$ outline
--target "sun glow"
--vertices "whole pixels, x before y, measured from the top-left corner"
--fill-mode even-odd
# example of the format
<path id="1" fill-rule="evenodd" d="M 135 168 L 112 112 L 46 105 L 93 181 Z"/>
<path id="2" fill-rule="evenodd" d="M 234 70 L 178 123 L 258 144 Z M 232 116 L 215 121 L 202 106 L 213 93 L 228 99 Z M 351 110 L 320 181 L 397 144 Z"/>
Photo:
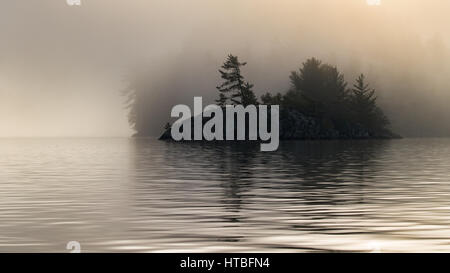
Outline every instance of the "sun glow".
<path id="1" fill-rule="evenodd" d="M 366 0 L 368 5 L 373 6 L 377 6 L 381 5 L 381 0 Z"/>

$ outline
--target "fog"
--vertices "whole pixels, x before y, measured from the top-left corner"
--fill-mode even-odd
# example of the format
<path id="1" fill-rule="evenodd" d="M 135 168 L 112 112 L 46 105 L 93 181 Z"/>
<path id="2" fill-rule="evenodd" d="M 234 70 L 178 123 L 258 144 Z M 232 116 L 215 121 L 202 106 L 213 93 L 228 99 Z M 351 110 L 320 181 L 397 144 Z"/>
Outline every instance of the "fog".
<path id="1" fill-rule="evenodd" d="M 3 0 L 0 9 L 0 137 L 71 136 L 127 136 L 131 135 L 120 91 L 126 86 L 126 78 L 141 75 L 141 81 L 149 93 L 148 105 L 155 117 L 149 122 L 157 135 L 169 118 L 171 106 L 178 103 L 192 104 L 193 95 L 203 95 L 204 101 L 211 102 L 217 95 L 215 87 L 219 82 L 218 68 L 230 52 L 249 62 L 243 71 L 248 80 L 255 84 L 255 92 L 259 95 L 265 92 L 285 92 L 289 87 L 289 72 L 298 68 L 305 59 L 313 56 L 338 67 L 345 75 L 347 81 L 352 82 L 358 73 L 365 73 L 370 84 L 377 89 L 379 102 L 390 118 L 394 131 L 407 136 L 450 136 L 450 88 L 449 17 L 450 2 L 446 0 L 381 0 L 381 6 L 368 6 L 365 0 L 117 0 L 81 0 L 81 6 L 69 6 L 65 0 Z"/>

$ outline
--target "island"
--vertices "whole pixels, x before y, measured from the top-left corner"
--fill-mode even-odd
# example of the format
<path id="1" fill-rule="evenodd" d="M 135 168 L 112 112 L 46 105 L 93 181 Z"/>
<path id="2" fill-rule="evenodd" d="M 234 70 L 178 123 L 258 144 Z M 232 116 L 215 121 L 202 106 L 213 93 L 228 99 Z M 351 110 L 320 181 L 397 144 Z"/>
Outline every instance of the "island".
<path id="1" fill-rule="evenodd" d="M 276 105 L 280 105 L 280 139 L 285 140 L 345 139 L 382 139 L 401 138 L 391 131 L 389 119 L 377 104 L 376 91 L 366 83 L 366 77 L 362 74 L 356 79 L 354 84 L 349 88 L 343 74 L 338 71 L 337 67 L 323 63 L 314 57 L 305 61 L 300 69 L 291 72 L 290 79 L 291 88 L 284 94 L 278 93 L 274 94 L 266 93 L 258 100 L 253 90 L 253 85 L 246 81 L 242 75 L 241 68 L 247 64 L 239 61 L 237 56 L 229 55 L 219 71 L 224 82 L 216 88 L 219 93 L 216 104 L 222 107 L 226 105 Z M 171 140 L 170 132 L 171 124 L 167 123 L 162 134 L 159 139 L 164 140 Z"/>

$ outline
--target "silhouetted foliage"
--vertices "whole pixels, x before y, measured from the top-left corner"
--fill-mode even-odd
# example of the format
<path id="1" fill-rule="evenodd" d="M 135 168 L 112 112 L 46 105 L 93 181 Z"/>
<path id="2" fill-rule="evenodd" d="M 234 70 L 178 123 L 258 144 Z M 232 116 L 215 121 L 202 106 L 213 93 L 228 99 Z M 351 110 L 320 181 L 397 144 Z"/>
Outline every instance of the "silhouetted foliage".
<path id="1" fill-rule="evenodd" d="M 127 75 L 124 81 L 127 85 L 125 89 L 121 90 L 122 95 L 125 97 L 125 107 L 128 111 L 128 121 L 131 127 L 135 132 L 135 136 L 148 136 L 155 130 L 155 122 L 151 121 L 155 114 L 149 106 L 149 102 L 153 97 L 149 88 L 148 75 L 136 70 L 131 74 Z"/>
<path id="2" fill-rule="evenodd" d="M 374 135 L 389 131 L 387 128 L 389 121 L 382 111 L 376 104 L 375 90 L 369 88 L 368 84 L 366 84 L 364 75 L 359 76 L 355 84 L 352 89 L 348 89 L 344 77 L 335 66 L 325 64 L 314 58 L 306 60 L 298 71 L 293 71 L 290 76 L 291 84 L 291 88 L 280 101 L 284 107 L 294 109 L 308 116 L 319 118 L 324 127 L 340 130 L 345 130 L 350 126 L 349 123 L 358 124 L 366 129 Z M 266 94 L 262 100 L 269 101 L 272 99 L 270 95 Z"/>
<path id="3" fill-rule="evenodd" d="M 290 78 L 291 82 L 291 90 L 286 94 L 285 101 L 292 106 L 302 110 L 305 114 L 322 117 L 340 117 L 344 114 L 346 101 L 348 94 L 347 85 L 342 74 L 334 67 L 327 64 L 323 64 L 315 58 L 312 58 L 307 60 L 299 70 L 291 72 Z"/>
<path id="4" fill-rule="evenodd" d="M 261 100 L 263 104 L 268 105 L 281 105 L 283 100 L 283 97 L 281 93 L 277 93 L 276 95 L 273 95 L 268 92 L 267 93 L 261 96 Z"/>
<path id="5" fill-rule="evenodd" d="M 356 80 L 356 82 L 353 86 L 351 100 L 351 109 L 353 112 L 353 120 L 357 122 L 367 128 L 370 128 L 376 131 L 384 130 L 382 129 L 389 124 L 389 121 L 380 108 L 376 105 L 376 101 L 375 90 L 370 88 L 368 84 L 365 83 L 365 77 L 362 73 Z"/>
<path id="6" fill-rule="evenodd" d="M 129 84 L 124 90 L 121 91 L 122 95 L 126 97 L 125 106 L 126 109 L 128 109 L 128 121 L 133 130 L 138 131 L 137 124 L 138 115 L 137 112 L 137 100 L 136 98 L 137 94 L 135 89 L 133 85 Z"/>
<path id="7" fill-rule="evenodd" d="M 252 90 L 253 86 L 253 85 L 246 82 L 243 87 L 241 95 L 241 101 L 244 106 L 251 105 L 257 105 L 258 103 L 257 97 L 256 96 Z"/>
<path id="8" fill-rule="evenodd" d="M 291 72 L 290 77 L 291 88 L 284 94 L 278 93 L 274 95 L 267 93 L 261 96 L 262 103 L 266 105 L 281 105 L 280 120 L 288 120 L 287 125 L 296 116 L 293 112 L 299 113 L 304 116 L 303 120 L 308 120 L 312 122 L 315 129 L 305 135 L 313 139 L 316 134 L 319 138 L 348 137 L 389 137 L 396 136 L 388 130 L 389 120 L 378 105 L 375 90 L 369 87 L 363 74 L 358 77 L 352 88 L 348 88 L 343 74 L 334 66 L 326 64 L 315 58 L 310 58 L 304 62 L 298 70 Z M 253 91 L 253 85 L 246 81 L 241 73 L 241 67 L 246 65 L 245 61 L 240 63 L 238 57 L 230 54 L 219 70 L 223 83 L 217 87 L 220 96 L 215 102 L 222 107 L 228 104 L 257 105 L 258 101 Z M 145 103 L 146 99 L 146 86 L 135 80 L 130 85 L 123 93 L 126 98 L 126 106 L 129 110 L 128 119 L 130 124 L 136 132 L 136 135 L 145 136 L 150 131 L 147 122 L 149 117 L 148 113 L 149 109 Z M 170 122 L 165 125 L 166 131 L 170 129 Z"/>
<path id="9" fill-rule="evenodd" d="M 226 104 L 230 100 L 232 104 L 241 104 L 245 106 L 252 104 L 257 104 L 257 100 L 255 95 L 253 91 L 252 92 L 253 85 L 245 81 L 241 73 L 241 67 L 246 65 L 246 62 L 239 62 L 238 57 L 230 54 L 224 63 L 219 71 L 224 82 L 219 86 L 217 88 L 221 94 L 219 99 L 215 101 L 222 105 Z"/>
<path id="10" fill-rule="evenodd" d="M 222 107 L 226 105 L 228 98 L 222 93 L 219 94 L 219 99 L 215 100 L 216 104 Z"/>

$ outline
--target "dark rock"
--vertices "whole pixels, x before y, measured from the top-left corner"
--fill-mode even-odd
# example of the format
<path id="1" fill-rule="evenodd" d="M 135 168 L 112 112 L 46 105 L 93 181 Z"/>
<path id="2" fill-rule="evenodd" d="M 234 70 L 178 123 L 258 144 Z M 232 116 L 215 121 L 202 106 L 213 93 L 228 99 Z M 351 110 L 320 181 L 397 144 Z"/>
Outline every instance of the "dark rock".
<path id="1" fill-rule="evenodd" d="M 386 139 L 401 138 L 400 136 L 395 134 L 388 130 L 385 130 L 381 132 L 372 132 L 358 124 L 347 122 L 345 124 L 338 126 L 331 120 L 307 116 L 295 110 L 280 110 L 280 140 L 308 140 L 331 139 Z M 170 128 L 163 132 L 159 139 L 162 140 L 172 140 Z M 203 124 L 207 121 L 204 117 Z M 193 124 L 193 119 L 191 123 Z"/>

